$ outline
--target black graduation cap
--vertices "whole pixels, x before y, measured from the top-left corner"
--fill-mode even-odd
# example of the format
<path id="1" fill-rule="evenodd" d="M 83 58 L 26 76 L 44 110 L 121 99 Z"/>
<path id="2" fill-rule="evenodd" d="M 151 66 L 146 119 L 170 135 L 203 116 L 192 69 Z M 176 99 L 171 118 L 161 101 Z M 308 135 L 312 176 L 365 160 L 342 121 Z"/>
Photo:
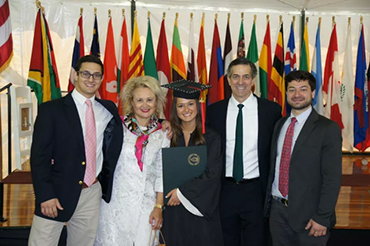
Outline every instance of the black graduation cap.
<path id="1" fill-rule="evenodd" d="M 213 87 L 210 85 L 208 85 L 183 79 L 181 80 L 175 81 L 171 83 L 163 85 L 161 86 L 172 90 L 173 90 L 173 96 L 175 97 L 187 99 L 199 99 L 201 91 Z"/>

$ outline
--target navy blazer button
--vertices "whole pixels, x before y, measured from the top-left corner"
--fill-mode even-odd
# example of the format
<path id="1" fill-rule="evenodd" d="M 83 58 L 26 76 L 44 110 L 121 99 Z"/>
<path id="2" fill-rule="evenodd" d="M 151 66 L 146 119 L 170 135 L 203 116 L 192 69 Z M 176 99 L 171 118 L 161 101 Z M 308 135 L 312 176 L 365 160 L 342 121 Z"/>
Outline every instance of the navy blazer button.
<path id="1" fill-rule="evenodd" d="M 80 164 L 85 165 L 86 163 L 84 161 Z"/>
<path id="2" fill-rule="evenodd" d="M 79 184 L 82 185 L 83 183 L 83 181 L 79 181 Z"/>

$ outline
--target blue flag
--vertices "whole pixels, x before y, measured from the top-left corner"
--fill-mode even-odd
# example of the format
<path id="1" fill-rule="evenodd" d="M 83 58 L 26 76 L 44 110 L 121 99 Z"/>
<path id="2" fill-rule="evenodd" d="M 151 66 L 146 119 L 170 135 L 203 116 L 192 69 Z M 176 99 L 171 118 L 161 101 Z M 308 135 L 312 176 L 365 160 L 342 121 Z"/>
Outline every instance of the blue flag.
<path id="1" fill-rule="evenodd" d="M 285 58 L 285 64 L 284 68 L 285 72 L 285 76 L 289 74 L 292 71 L 296 71 L 297 69 L 296 61 L 295 44 L 295 38 L 294 34 L 293 21 L 291 23 L 289 39 L 287 44 L 287 48 Z M 287 103 L 287 99 L 285 97 L 286 103 L 285 102 L 286 108 L 286 115 L 290 115 L 291 109 L 290 105 Z"/>
<path id="2" fill-rule="evenodd" d="M 322 71 L 321 52 L 320 31 L 320 25 L 319 23 L 317 30 L 316 36 L 314 54 L 313 52 L 312 68 L 311 72 L 315 78 L 316 80 L 316 87 L 315 96 L 312 102 L 312 105 L 317 112 L 322 115 L 323 115 L 323 104 L 322 83 Z"/>
<path id="3" fill-rule="evenodd" d="M 93 38 L 91 47 L 90 52 L 90 54 L 95 56 L 99 58 L 100 58 L 100 46 L 99 39 L 98 28 L 97 17 L 95 13 L 94 27 L 93 32 Z"/>
<path id="4" fill-rule="evenodd" d="M 367 133 L 367 130 L 369 126 L 369 118 L 367 105 L 367 91 L 365 91 L 366 75 L 366 61 L 365 48 L 364 35 L 363 24 L 361 30 L 358 48 L 356 69 L 355 84 L 355 94 L 354 117 L 354 146 L 360 151 L 364 152 L 368 146 L 369 148 L 369 137 Z"/>

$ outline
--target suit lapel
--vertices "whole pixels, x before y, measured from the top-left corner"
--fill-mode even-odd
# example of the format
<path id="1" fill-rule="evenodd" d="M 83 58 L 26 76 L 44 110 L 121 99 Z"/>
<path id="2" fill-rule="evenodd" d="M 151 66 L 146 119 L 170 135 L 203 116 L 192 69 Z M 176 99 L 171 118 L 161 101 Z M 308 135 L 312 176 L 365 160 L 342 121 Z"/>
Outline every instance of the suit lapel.
<path id="1" fill-rule="evenodd" d="M 222 101 L 224 103 L 220 105 L 221 107 L 219 113 L 220 111 L 220 116 L 218 116 L 222 118 L 222 121 L 220 121 L 220 124 L 223 124 L 220 127 L 222 135 L 222 142 L 225 143 L 226 143 L 226 134 L 227 116 L 227 110 L 229 102 L 230 99 Z"/>
<path id="2" fill-rule="evenodd" d="M 316 111 L 312 108 L 312 111 L 306 121 L 297 139 L 293 149 L 291 157 L 293 158 L 294 155 L 299 149 L 303 147 L 303 144 L 307 138 L 311 133 L 314 128 L 315 128 L 316 124 L 315 122 L 318 120 L 318 115 Z"/>
<path id="3" fill-rule="evenodd" d="M 71 93 L 69 93 L 66 97 L 65 95 L 64 103 L 65 113 L 70 122 L 71 129 L 70 129 L 73 133 L 73 134 L 77 139 L 78 144 L 80 144 L 82 148 L 84 148 L 84 144 L 83 133 L 81 122 L 75 103 L 72 97 Z"/>

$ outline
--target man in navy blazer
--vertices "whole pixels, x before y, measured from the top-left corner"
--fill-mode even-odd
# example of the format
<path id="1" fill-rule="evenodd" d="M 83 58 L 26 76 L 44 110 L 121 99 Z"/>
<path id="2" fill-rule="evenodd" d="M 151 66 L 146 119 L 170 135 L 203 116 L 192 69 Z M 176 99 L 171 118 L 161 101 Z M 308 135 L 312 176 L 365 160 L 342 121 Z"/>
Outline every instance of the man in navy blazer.
<path id="1" fill-rule="evenodd" d="M 215 103 L 207 107 L 207 124 L 220 133 L 225 154 L 225 163 L 222 178 L 222 188 L 220 198 L 220 214 L 223 232 L 224 244 L 228 246 L 251 245 L 264 245 L 266 241 L 266 226 L 263 216 L 263 206 L 267 183 L 269 168 L 271 138 L 275 122 L 281 118 L 281 107 L 275 103 L 258 97 L 251 92 L 257 75 L 257 68 L 252 62 L 245 58 L 237 58 L 231 62 L 228 68 L 227 78 L 232 91 L 232 97 Z M 239 112 L 242 112 L 243 129 L 242 136 L 242 150 L 235 151 L 236 141 L 236 124 Z M 236 155 L 242 159 L 240 180 L 234 179 L 234 160 Z"/>
<path id="2" fill-rule="evenodd" d="M 41 104 L 38 110 L 38 114 L 35 122 L 30 162 L 35 194 L 35 212 L 29 241 L 29 245 L 57 245 L 64 223 L 67 223 L 67 245 L 93 245 L 99 217 L 101 197 L 106 201 L 110 201 L 113 179 L 113 174 L 121 149 L 123 141 L 123 134 L 122 123 L 115 105 L 112 101 L 96 99 L 95 94 L 102 83 L 103 65 L 99 58 L 89 55 L 81 58 L 76 63 L 74 76 L 76 83 L 74 91 L 62 98 Z M 86 128 L 85 123 L 85 113 L 88 109 L 87 99 L 91 101 L 95 118 L 96 130 L 96 178 L 90 186 L 83 182 L 86 168 L 85 143 Z"/>
<path id="3" fill-rule="evenodd" d="M 316 80 L 313 75 L 305 71 L 294 71 L 285 76 L 287 101 L 292 109 L 291 114 L 283 118 L 276 123 L 272 140 L 271 155 L 271 165 L 266 202 L 265 216 L 270 216 L 270 229 L 274 246 L 282 245 L 287 246 L 306 245 L 325 246 L 329 237 L 329 231 L 336 224 L 335 208 L 341 184 L 342 166 L 342 146 L 341 131 L 337 123 L 318 114 L 310 105 L 315 94 Z M 290 137 L 289 145 L 285 144 Z"/>

